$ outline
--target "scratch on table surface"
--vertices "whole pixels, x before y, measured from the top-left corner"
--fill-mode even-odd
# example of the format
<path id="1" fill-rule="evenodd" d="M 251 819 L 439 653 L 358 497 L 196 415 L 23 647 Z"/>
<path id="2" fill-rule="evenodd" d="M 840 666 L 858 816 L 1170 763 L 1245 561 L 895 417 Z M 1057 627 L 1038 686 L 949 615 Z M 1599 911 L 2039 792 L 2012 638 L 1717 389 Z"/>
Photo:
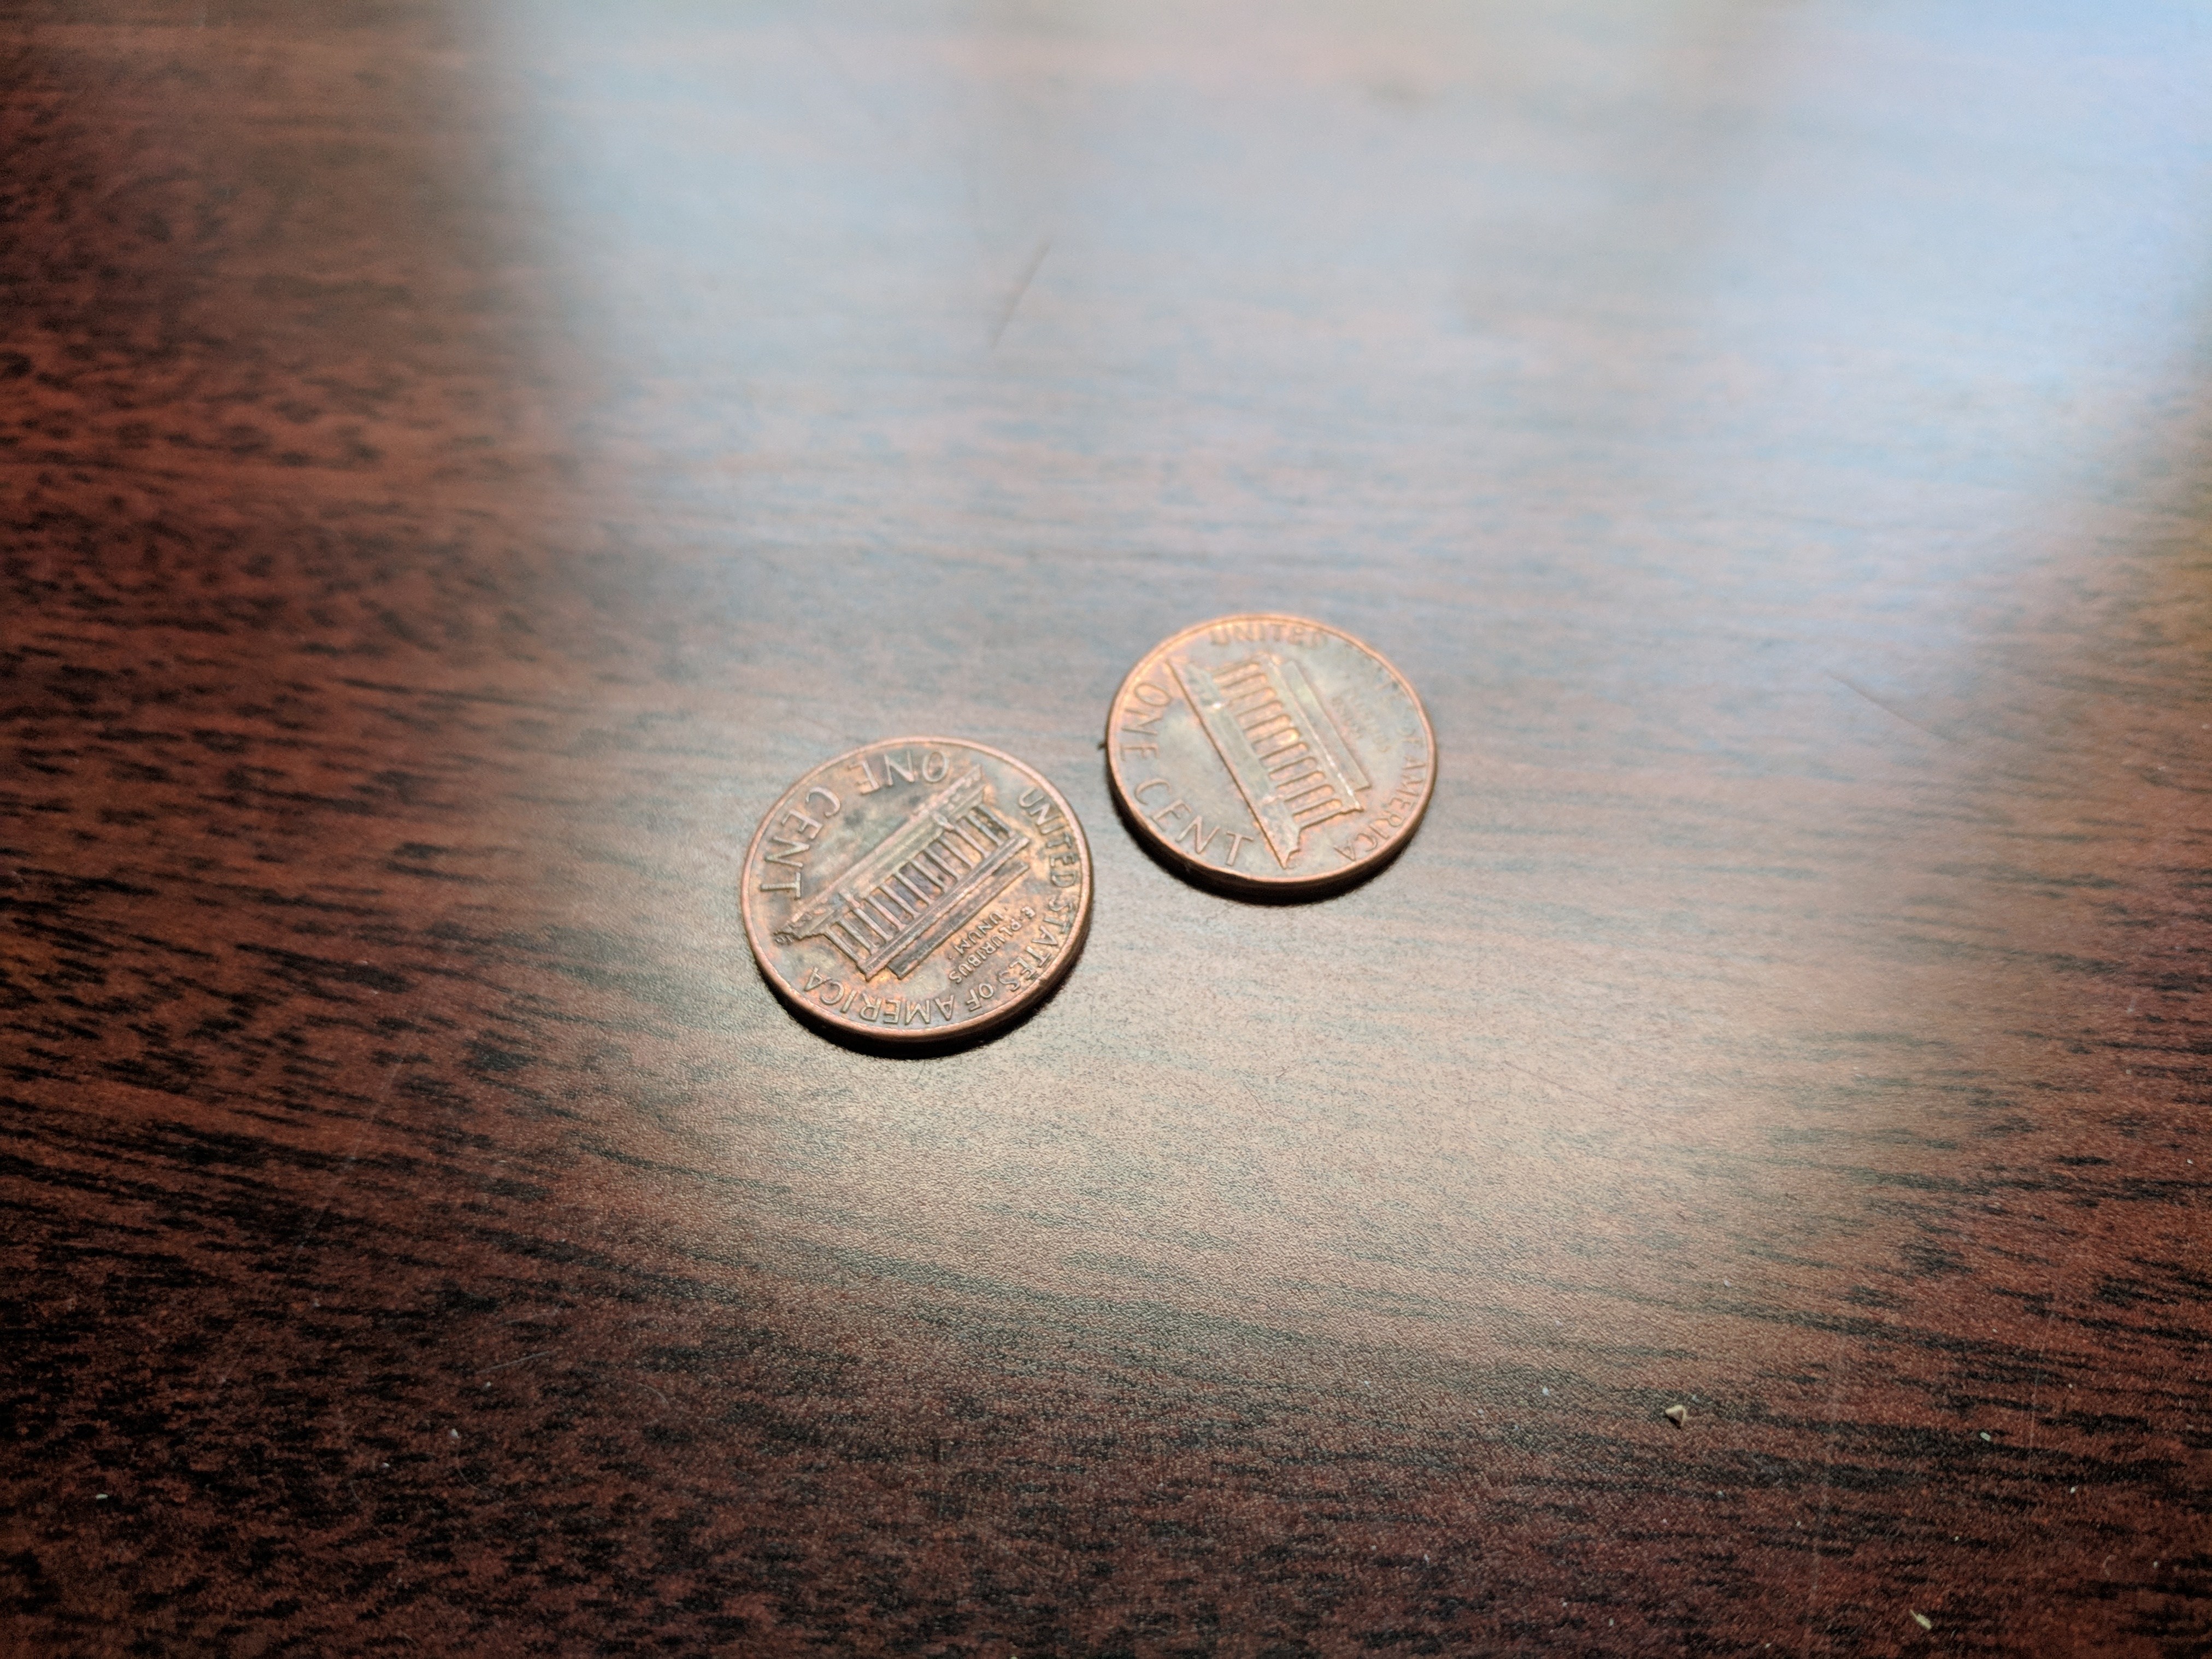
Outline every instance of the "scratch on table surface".
<path id="1" fill-rule="evenodd" d="M 1835 1454 L 1834 1432 L 1844 1365 L 1843 1350 L 1839 1342 L 1837 1356 L 1832 1365 L 1826 1423 L 1825 1455 L 1823 1458 L 1819 1505 L 1810 1541 L 1813 1559 L 1806 1606 L 1804 1652 L 1809 1656 L 1814 1634 L 1814 1620 L 1821 1559 L 1820 1542 L 1832 1490 L 1832 1466 Z"/>
<path id="2" fill-rule="evenodd" d="M 386 1072 L 383 1081 L 369 1109 L 358 1125 L 348 1150 L 325 1188 L 322 1203 L 294 1245 L 292 1253 L 295 1257 L 309 1243 L 334 1205 L 337 1193 L 357 1161 L 361 1146 L 369 1130 L 376 1125 L 387 1102 L 397 1073 L 406 1062 L 404 1059 L 394 1061 Z"/>
<path id="3" fill-rule="evenodd" d="M 1829 677 L 1882 711 L 1940 742 L 1952 744 L 1955 740 L 1907 714 L 1845 676 L 1829 671 Z"/>
<path id="4" fill-rule="evenodd" d="M 1053 238 L 1048 236 L 1041 240 L 1018 280 L 1006 302 L 990 336 L 990 348 L 994 350 L 1053 245 Z"/>
<path id="5" fill-rule="evenodd" d="M 845 62 L 815 30 L 801 21 L 793 26 L 797 35 L 822 59 L 841 87 L 849 95 L 855 107 L 887 133 L 896 137 L 904 137 L 904 125 L 889 113 Z"/>
<path id="6" fill-rule="evenodd" d="M 1610 1103 L 1589 1092 L 1511 1061 L 1501 1059 L 1496 1062 L 1505 1067 L 1577 1097 L 1601 1105 Z"/>
<path id="7" fill-rule="evenodd" d="M 2029 1389 L 2026 1411 L 2025 1449 L 2031 1452 L 2034 1448 L 2039 1389 L 2043 1364 L 2049 1350 L 2049 1331 L 2053 1309 L 2049 1289 L 2045 1293 L 2045 1304 L 2034 1358 L 2028 1369 Z"/>
<path id="8" fill-rule="evenodd" d="M 480 1369 L 475 1374 L 480 1376 L 501 1370 L 539 1358 L 550 1357 L 558 1350 L 547 1350 L 537 1352 Z"/>

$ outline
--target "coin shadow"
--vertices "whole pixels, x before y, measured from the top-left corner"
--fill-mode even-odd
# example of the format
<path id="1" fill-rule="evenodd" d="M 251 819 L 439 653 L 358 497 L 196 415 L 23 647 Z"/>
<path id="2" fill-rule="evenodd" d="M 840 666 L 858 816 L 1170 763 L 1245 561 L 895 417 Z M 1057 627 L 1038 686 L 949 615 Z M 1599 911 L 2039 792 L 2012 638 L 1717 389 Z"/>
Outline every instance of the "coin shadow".
<path id="1" fill-rule="evenodd" d="M 1227 882 L 1174 862 L 1146 839 L 1113 784 L 1110 763 L 1102 763 L 1108 797 L 1129 837 L 1150 861 L 1179 882 L 1237 902 L 1261 907 L 1284 907 L 1308 905 L 1336 898 L 1367 884 L 1395 863 L 1414 836 L 1412 832 L 1401 836 L 1383 853 L 1334 880 L 1288 890 L 1272 887 L 1254 887 Z"/>
<path id="2" fill-rule="evenodd" d="M 785 1010 L 810 1031 L 850 1052 L 883 1059 L 912 1060 L 946 1057 L 994 1042 L 1027 1024 L 1055 1001 L 1079 967 L 1079 959 L 1090 930 L 1091 915 L 1086 914 L 1082 934 L 1073 942 L 1066 967 L 1046 988 L 1011 1013 L 978 1030 L 957 1030 L 938 1039 L 888 1041 L 841 1028 L 814 1015 L 787 992 L 756 957 L 755 970 Z"/>

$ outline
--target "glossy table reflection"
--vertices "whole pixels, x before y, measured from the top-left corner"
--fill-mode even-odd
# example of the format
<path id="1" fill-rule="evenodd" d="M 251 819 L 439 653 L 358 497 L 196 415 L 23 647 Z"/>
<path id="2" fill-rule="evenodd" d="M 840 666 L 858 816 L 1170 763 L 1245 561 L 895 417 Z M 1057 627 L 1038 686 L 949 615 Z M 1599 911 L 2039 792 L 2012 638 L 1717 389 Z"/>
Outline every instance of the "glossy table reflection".
<path id="1" fill-rule="evenodd" d="M 816 1652 L 1147 1656 L 1427 1652 L 2197 1654 L 2212 1638 L 2207 967 L 2212 39 L 2189 8 L 1343 7 L 167 4 L 10 7 L 6 75 L 4 924 L 6 1642 L 20 1653 Z M 731 880 L 758 812 L 820 758 L 899 730 L 961 732 L 1043 769 L 1091 832 L 1100 897 L 1087 951 L 1055 1001 L 996 1042 L 918 1061 L 848 1051 L 795 1024 L 750 966 Z M 1321 904 L 1252 907 L 1178 884 L 1113 818 L 1097 741 L 1108 696 L 1137 653 L 1188 621 L 1259 607 L 1320 616 L 1375 642 L 1424 692 L 1443 761 L 1425 827 L 1380 879 Z"/>

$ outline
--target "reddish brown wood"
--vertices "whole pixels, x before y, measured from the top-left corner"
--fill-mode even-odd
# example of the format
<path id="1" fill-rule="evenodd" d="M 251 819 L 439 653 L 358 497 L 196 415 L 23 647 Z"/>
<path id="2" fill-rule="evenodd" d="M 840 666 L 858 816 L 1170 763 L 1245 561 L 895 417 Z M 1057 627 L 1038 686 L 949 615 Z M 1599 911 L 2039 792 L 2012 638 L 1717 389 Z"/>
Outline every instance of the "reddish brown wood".
<path id="1" fill-rule="evenodd" d="M 2206 42 L 2191 14 L 1718 8 L 851 10 L 222 4 L 15 8 L 5 26 L 4 822 L 5 1641 L 17 1653 L 548 1652 L 2197 1654 L 2212 1637 L 2205 1216 L 2207 769 Z M 961 732 L 1045 769 L 1091 830 L 1100 896 L 1087 952 L 1050 1006 L 996 1042 L 919 1060 L 848 1051 L 796 1024 L 749 965 L 730 881 L 757 813 L 808 764 L 894 730 Z M 1096 734 L 1134 656 L 1185 621 L 1262 606 L 1323 617 L 1375 642 L 1423 691 L 1443 762 L 1421 834 L 1380 879 L 1314 906 L 1254 907 L 1182 885 L 1139 853 L 1109 809 Z"/>

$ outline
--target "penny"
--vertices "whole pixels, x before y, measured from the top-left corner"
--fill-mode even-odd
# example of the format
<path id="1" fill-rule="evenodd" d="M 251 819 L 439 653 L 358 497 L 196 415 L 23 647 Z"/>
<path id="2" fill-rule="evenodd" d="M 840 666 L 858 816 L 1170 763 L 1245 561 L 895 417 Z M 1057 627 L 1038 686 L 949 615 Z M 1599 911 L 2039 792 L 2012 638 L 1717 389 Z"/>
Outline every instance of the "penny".
<path id="1" fill-rule="evenodd" d="M 958 1039 L 998 1024 L 1037 1000 L 1066 972 L 1086 933 L 1092 896 L 1091 856 L 1066 799 L 1035 769 L 979 743 L 916 736 L 870 744 L 823 764 L 793 784 L 761 821 L 741 866 L 741 908 L 748 941 L 770 985 L 801 1014 L 839 1030 L 896 1043 Z"/>
<path id="2" fill-rule="evenodd" d="M 1343 886 L 1392 858 L 1414 831 L 1430 800 L 1435 774 L 1434 736 L 1417 695 L 1390 662 L 1351 635 L 1298 617 L 1257 613 L 1224 617 L 1182 630 L 1153 649 L 1130 672 L 1114 699 L 1107 733 L 1109 775 L 1117 805 L 1136 834 L 1158 855 L 1190 878 L 1235 890 L 1289 895 Z"/>

